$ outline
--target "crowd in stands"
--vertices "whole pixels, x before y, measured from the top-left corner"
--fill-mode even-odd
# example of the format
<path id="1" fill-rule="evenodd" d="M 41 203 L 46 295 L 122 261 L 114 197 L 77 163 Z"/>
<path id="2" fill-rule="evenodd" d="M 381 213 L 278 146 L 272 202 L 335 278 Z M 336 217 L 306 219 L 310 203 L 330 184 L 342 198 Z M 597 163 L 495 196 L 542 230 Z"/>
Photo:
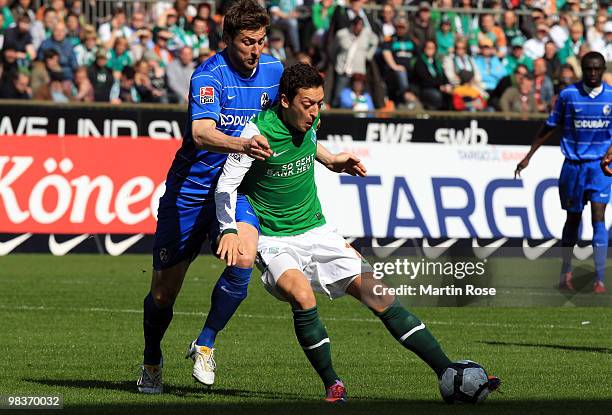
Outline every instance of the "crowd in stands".
<path id="1" fill-rule="evenodd" d="M 297 62 L 307 62 L 317 67 L 326 79 L 328 106 L 357 110 L 384 109 L 533 112 L 548 112 L 559 90 L 581 78 L 580 57 L 592 50 L 601 52 L 610 66 L 612 59 L 612 1 L 577 0 L 441 0 L 437 1 L 295 0 L 259 1 L 269 10 L 272 24 L 265 51 L 288 65 Z M 35 8 L 32 0 L 0 0 L 0 98 L 49 100 L 54 102 L 183 103 L 187 101 L 190 75 L 198 65 L 225 47 L 222 35 L 223 13 L 231 1 L 191 2 L 185 0 L 152 3 L 153 7 L 131 7 L 129 13 L 118 5 L 107 18 L 86 21 L 82 0 L 50 0 Z"/>

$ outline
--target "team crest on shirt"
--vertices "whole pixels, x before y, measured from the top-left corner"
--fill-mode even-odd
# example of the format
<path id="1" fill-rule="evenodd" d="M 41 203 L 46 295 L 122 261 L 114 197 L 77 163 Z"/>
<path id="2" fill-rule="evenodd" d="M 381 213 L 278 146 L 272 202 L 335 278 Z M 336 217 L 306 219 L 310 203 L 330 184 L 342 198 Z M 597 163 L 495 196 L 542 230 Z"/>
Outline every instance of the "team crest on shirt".
<path id="1" fill-rule="evenodd" d="M 261 109 L 264 110 L 268 109 L 270 105 L 270 98 L 267 92 L 263 92 L 260 99 Z"/>
<path id="2" fill-rule="evenodd" d="M 605 104 L 603 108 L 603 113 L 606 117 L 607 116 L 610 114 L 611 110 L 611 106 L 609 104 Z"/>
<path id="3" fill-rule="evenodd" d="M 200 87 L 199 93 L 200 101 L 201 104 L 207 104 L 214 103 L 215 100 L 214 95 L 214 88 L 212 87 Z"/>

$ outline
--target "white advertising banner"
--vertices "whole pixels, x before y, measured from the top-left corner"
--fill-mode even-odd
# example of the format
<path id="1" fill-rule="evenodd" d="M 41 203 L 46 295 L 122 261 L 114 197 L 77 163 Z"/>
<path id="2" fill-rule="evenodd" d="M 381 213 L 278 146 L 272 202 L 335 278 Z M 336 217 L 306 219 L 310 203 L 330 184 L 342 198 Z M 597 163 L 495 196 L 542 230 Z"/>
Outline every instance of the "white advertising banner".
<path id="1" fill-rule="evenodd" d="M 327 220 L 336 226 L 341 234 L 354 237 L 372 236 L 378 238 L 490 238 L 507 237 L 541 239 L 560 238 L 566 214 L 560 207 L 557 182 L 563 161 L 563 157 L 558 147 L 541 147 L 520 179 L 514 179 L 514 171 L 517 164 L 528 150 L 528 146 L 502 146 L 446 145 L 423 143 L 408 143 L 396 144 L 363 142 L 341 143 L 324 142 L 331 152 L 345 151 L 357 154 L 368 169 L 367 178 L 354 178 L 345 174 L 337 175 L 317 164 L 317 182 L 319 194 Z M 587 206 L 583 218 L 582 239 L 591 240 L 590 212 Z M 608 209 L 606 220 L 608 227 L 612 221 L 612 215 Z"/>

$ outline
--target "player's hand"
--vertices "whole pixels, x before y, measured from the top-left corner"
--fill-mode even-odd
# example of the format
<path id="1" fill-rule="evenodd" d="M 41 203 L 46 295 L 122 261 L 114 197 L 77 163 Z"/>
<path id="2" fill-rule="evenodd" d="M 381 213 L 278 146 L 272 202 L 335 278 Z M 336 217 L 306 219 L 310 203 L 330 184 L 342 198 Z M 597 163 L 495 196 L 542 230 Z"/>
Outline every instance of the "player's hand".
<path id="1" fill-rule="evenodd" d="M 353 176 L 359 176 L 363 177 L 367 175 L 367 170 L 358 157 L 353 154 L 349 153 L 342 152 L 335 155 L 331 163 L 327 167 L 332 171 L 339 173 L 343 172 Z"/>
<path id="2" fill-rule="evenodd" d="M 272 155 L 272 151 L 267 140 L 264 136 L 260 135 L 256 135 L 251 138 L 247 140 L 244 146 L 244 153 L 258 160 L 264 160 Z"/>
<path id="3" fill-rule="evenodd" d="M 612 161 L 612 148 L 608 150 L 604 156 L 601 161 L 600 166 L 603 172 L 606 176 L 612 176 L 612 170 L 609 165 Z"/>
<path id="4" fill-rule="evenodd" d="M 522 161 L 518 163 L 516 169 L 514 173 L 514 177 L 515 179 L 520 178 L 520 174 L 522 170 L 523 170 L 528 166 L 530 159 L 527 157 L 525 157 Z"/>
<path id="5" fill-rule="evenodd" d="M 244 254 L 242 243 L 238 235 L 234 233 L 227 233 L 221 237 L 218 244 L 218 248 L 216 254 L 221 260 L 225 260 L 227 266 L 233 266 L 237 263 L 239 255 Z"/>

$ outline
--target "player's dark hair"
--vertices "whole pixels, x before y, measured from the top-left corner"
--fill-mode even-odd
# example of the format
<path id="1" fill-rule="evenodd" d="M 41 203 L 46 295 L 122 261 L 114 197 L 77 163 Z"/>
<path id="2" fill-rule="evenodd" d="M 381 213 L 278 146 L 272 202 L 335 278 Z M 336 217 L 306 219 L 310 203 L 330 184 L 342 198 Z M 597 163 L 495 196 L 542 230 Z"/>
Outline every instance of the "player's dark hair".
<path id="1" fill-rule="evenodd" d="M 599 60 L 604 68 L 605 68 L 606 64 L 604 56 L 599 52 L 594 51 L 590 51 L 584 55 L 581 61 L 581 67 L 585 62 L 589 60 Z"/>
<path id="2" fill-rule="evenodd" d="M 285 95 L 290 102 L 292 101 L 300 89 L 306 89 L 320 87 L 324 85 L 324 81 L 317 69 L 310 65 L 303 63 L 297 63 L 285 69 L 280 80 L 279 95 Z"/>
<path id="3" fill-rule="evenodd" d="M 266 10 L 253 0 L 240 0 L 228 8 L 223 21 L 223 36 L 231 40 L 243 30 L 249 30 L 253 31 L 268 27 L 270 23 L 270 19 Z"/>

